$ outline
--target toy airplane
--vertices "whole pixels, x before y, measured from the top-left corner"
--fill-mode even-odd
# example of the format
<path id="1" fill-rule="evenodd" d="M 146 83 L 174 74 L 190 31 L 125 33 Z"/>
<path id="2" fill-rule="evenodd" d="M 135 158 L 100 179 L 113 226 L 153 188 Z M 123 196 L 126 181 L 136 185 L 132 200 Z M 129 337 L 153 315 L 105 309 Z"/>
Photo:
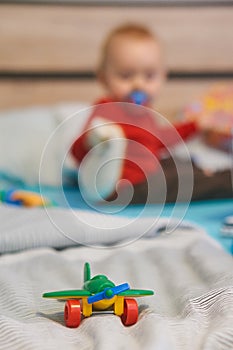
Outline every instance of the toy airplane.
<path id="1" fill-rule="evenodd" d="M 129 326 L 135 324 L 138 318 L 138 305 L 134 297 L 148 296 L 154 294 L 154 292 L 150 290 L 130 289 L 128 283 L 124 283 L 117 286 L 104 275 L 97 275 L 91 278 L 90 266 L 89 263 L 85 263 L 84 268 L 84 282 L 83 289 L 79 290 L 70 290 L 51 292 L 42 294 L 44 298 L 50 298 L 66 300 L 64 312 L 64 319 L 67 327 L 75 328 L 79 326 L 83 317 L 88 317 L 92 315 L 93 311 L 101 311 L 107 313 L 111 311 L 116 315 L 120 316 L 122 322 L 125 326 Z"/>

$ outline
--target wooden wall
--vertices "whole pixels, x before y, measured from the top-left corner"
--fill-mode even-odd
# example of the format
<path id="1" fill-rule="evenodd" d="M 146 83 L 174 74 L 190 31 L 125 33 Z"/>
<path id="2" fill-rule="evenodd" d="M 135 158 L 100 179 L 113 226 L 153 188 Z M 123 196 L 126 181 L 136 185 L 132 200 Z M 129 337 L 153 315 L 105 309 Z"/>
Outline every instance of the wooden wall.
<path id="1" fill-rule="evenodd" d="M 81 6 L 0 4 L 0 109 L 14 108 L 26 106 L 58 103 L 56 102 L 83 101 L 91 102 L 102 93 L 101 87 L 97 84 L 92 75 L 97 62 L 101 43 L 107 32 L 117 25 L 127 22 L 137 22 L 147 25 L 160 36 L 163 43 L 170 78 L 158 103 L 159 112 L 171 115 L 175 113 L 184 103 L 188 102 L 205 91 L 213 82 L 233 80 L 233 47 L 232 43 L 233 27 L 233 11 L 231 6 L 181 6 L 177 7 L 159 6 L 134 7 L 104 6 Z"/>

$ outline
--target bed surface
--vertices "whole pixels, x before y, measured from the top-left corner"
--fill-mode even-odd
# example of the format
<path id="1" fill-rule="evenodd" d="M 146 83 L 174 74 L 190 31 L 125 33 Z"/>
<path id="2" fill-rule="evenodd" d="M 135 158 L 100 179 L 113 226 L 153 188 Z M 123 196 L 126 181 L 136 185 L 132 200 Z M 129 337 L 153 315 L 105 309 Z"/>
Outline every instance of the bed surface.
<path id="1" fill-rule="evenodd" d="M 181 220 L 182 218 L 204 228 L 208 234 L 219 242 L 223 246 L 226 251 L 231 252 L 233 239 L 229 238 L 223 238 L 220 234 L 220 228 L 225 217 L 233 214 L 233 199 L 223 199 L 221 200 L 212 200 L 191 202 L 188 206 L 185 204 L 176 204 L 176 210 L 173 214 L 174 205 L 170 204 L 166 204 L 163 208 L 159 205 L 148 205 L 146 210 L 143 212 L 143 206 L 139 205 L 132 205 L 123 210 L 115 214 L 117 215 L 127 217 L 136 217 L 140 214 L 143 217 L 155 217 L 159 215 L 163 217 L 176 217 Z M 45 187 L 40 190 L 42 194 L 55 202 L 60 208 L 65 208 L 69 207 L 77 209 L 94 211 L 99 210 L 104 212 L 105 208 L 100 206 L 95 209 L 91 208 L 83 199 L 78 189 L 67 187 L 63 189 L 59 188 Z M 33 190 L 40 191 L 39 187 L 27 187 L 28 189 Z M 113 207 L 114 212 L 116 208 Z"/>
<path id="2" fill-rule="evenodd" d="M 31 237 L 31 249 L 12 254 L 4 254 L 0 260 L 1 309 L 0 322 L 0 349 L 78 349 L 98 350 L 141 349 L 151 350 L 158 349 L 186 350 L 195 349 L 228 350 L 232 348 L 233 340 L 232 316 L 233 304 L 233 258 L 223 250 L 219 244 L 199 229 L 181 227 L 169 235 L 159 234 L 157 230 L 152 230 L 149 236 L 137 240 L 130 244 L 122 244 L 119 250 L 116 246 L 96 249 L 90 246 L 83 247 L 76 245 L 60 250 L 51 249 L 55 241 L 59 239 L 59 234 L 51 231 L 51 223 L 45 211 L 38 209 L 32 210 L 0 208 L 0 235 L 1 243 L 7 244 L 7 237 L 14 237 L 15 248 L 20 246 L 23 236 Z M 139 319 L 137 324 L 131 327 L 124 327 L 118 317 L 113 315 L 96 315 L 84 320 L 78 329 L 69 329 L 64 326 L 63 313 L 64 303 L 41 298 L 43 293 L 56 290 L 79 289 L 82 284 L 82 266 L 87 259 L 91 262 L 93 275 L 104 273 L 117 284 L 128 282 L 132 288 L 153 289 L 155 293 L 154 297 L 139 298 Z M 71 219 L 66 210 L 50 209 L 58 217 L 66 221 L 69 228 Z M 148 217 L 145 222 L 141 219 L 141 228 L 138 224 L 131 230 L 134 235 L 148 222 Z M 88 213 L 87 220 L 97 223 L 97 218 Z M 109 216 L 104 218 L 105 224 L 114 224 Z M 40 247 L 41 241 L 47 238 L 47 247 Z M 84 212 L 76 212 L 83 219 Z M 86 231 L 85 236 L 86 240 L 91 232 Z M 11 217 L 11 221 L 7 223 L 6 217 Z M 117 237 L 119 233 L 117 229 L 114 236 Z M 52 235 L 54 240 L 49 242 Z M 78 232 L 78 225 L 74 231 Z"/>

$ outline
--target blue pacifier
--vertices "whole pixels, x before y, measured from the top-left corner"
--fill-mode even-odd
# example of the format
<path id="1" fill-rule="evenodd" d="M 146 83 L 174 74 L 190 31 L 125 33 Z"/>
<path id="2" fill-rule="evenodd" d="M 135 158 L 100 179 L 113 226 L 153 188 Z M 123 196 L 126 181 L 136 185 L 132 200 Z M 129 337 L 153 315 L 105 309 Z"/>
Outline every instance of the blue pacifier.
<path id="1" fill-rule="evenodd" d="M 142 105 L 145 104 L 148 99 L 148 96 L 142 91 L 133 91 L 130 95 L 129 97 L 132 102 L 138 105 Z"/>

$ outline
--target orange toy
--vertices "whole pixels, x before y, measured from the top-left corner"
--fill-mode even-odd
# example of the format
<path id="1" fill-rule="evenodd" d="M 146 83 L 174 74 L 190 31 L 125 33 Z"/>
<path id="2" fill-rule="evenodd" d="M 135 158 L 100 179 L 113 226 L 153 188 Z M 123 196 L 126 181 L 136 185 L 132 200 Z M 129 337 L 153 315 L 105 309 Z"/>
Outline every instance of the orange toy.
<path id="1" fill-rule="evenodd" d="M 212 87 L 209 92 L 197 101 L 189 105 L 184 108 L 184 115 L 185 119 L 191 120 L 195 120 L 204 132 L 204 137 L 206 142 L 212 146 L 227 151 L 232 150 L 233 130 L 233 85 L 219 84 Z"/>

